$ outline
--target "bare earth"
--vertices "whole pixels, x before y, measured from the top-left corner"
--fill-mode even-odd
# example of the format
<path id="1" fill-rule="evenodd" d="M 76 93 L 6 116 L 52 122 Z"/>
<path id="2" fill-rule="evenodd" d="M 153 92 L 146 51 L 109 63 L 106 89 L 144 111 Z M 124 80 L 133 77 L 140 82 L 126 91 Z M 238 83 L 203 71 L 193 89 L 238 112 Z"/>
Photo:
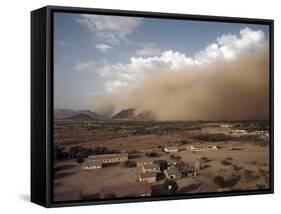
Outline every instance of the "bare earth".
<path id="1" fill-rule="evenodd" d="M 197 139 L 196 136 L 207 134 L 216 134 L 220 133 L 227 136 L 231 136 L 232 131 L 239 128 L 232 128 L 237 123 L 227 123 L 233 125 L 230 127 L 221 127 L 220 125 L 226 123 L 194 122 L 163 122 L 141 121 L 112 121 L 86 122 L 56 121 L 54 129 L 54 137 L 55 146 L 62 148 L 67 151 L 76 146 L 80 146 L 84 148 L 94 149 L 98 147 L 105 147 L 109 150 L 119 152 L 124 151 L 129 153 L 129 160 L 133 161 L 137 158 L 143 157 L 150 158 L 154 160 L 160 160 L 175 161 L 162 149 L 167 146 L 178 146 L 181 151 L 174 153 L 180 161 L 187 165 L 194 165 L 199 159 L 203 157 L 208 160 L 205 164 L 205 168 L 198 171 L 198 175 L 193 177 L 182 177 L 176 180 L 179 188 L 176 194 L 186 194 L 196 192 L 213 192 L 235 190 L 243 190 L 264 189 L 269 188 L 269 143 L 260 145 L 258 140 L 269 140 L 264 136 L 259 136 L 256 140 L 240 138 L 210 141 Z M 122 163 L 93 170 L 82 170 L 81 165 L 76 158 L 66 158 L 59 160 L 54 160 L 54 194 L 70 191 L 80 191 L 83 197 L 97 198 L 102 187 L 118 184 L 131 183 L 137 183 L 138 174 L 141 170 L 137 167 L 129 167 Z M 198 152 L 191 152 L 185 148 L 188 146 L 203 146 L 206 145 L 218 146 L 218 150 Z M 239 178 L 234 185 L 228 186 L 221 186 L 213 180 L 217 176 L 222 176 L 226 179 Z M 161 179 L 152 185 L 152 195 L 159 195 L 161 194 L 156 187 L 161 187 L 166 179 Z M 147 157 L 147 153 L 155 151 L 158 157 Z M 229 147 L 240 147 L 242 150 L 230 150 Z M 253 131 L 255 128 L 255 122 L 253 122 Z M 182 139 L 184 143 L 179 143 Z"/>

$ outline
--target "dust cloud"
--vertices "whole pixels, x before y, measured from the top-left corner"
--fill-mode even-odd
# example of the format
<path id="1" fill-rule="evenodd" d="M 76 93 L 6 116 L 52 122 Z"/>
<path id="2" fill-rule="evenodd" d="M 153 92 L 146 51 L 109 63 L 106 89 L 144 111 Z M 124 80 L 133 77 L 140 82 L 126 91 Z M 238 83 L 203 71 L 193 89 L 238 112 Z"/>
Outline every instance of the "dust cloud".
<path id="1" fill-rule="evenodd" d="M 94 101 L 94 110 L 101 114 L 112 115 L 122 110 L 130 108 L 135 108 L 138 112 L 147 111 L 152 112 L 156 120 L 256 120 L 264 120 L 269 119 L 269 54 L 267 46 L 247 54 L 243 54 L 237 59 L 230 61 L 223 60 L 207 65 L 174 71 L 164 70 L 148 77 L 144 80 L 136 84 L 130 84 L 102 97 L 97 97 Z"/>

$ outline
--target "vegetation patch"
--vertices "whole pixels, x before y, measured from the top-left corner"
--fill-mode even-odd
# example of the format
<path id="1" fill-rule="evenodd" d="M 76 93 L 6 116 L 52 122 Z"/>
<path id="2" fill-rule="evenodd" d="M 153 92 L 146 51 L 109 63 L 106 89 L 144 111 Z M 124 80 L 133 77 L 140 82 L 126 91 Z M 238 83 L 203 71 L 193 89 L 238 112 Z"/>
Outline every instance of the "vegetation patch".
<path id="1" fill-rule="evenodd" d="M 217 176 L 213 178 L 213 182 L 218 186 L 222 188 L 229 187 L 227 188 L 231 188 L 233 187 L 239 182 L 241 177 L 239 176 L 234 176 L 228 179 L 227 179 L 222 176 Z"/>
<path id="2" fill-rule="evenodd" d="M 196 140 L 203 141 L 209 141 L 214 142 L 225 141 L 232 140 L 233 138 L 232 136 L 221 133 L 217 133 L 213 134 L 202 134 L 192 137 Z"/>
<path id="3" fill-rule="evenodd" d="M 224 160 L 222 160 L 221 163 L 223 166 L 228 166 L 232 165 L 232 162 L 226 159 Z"/>

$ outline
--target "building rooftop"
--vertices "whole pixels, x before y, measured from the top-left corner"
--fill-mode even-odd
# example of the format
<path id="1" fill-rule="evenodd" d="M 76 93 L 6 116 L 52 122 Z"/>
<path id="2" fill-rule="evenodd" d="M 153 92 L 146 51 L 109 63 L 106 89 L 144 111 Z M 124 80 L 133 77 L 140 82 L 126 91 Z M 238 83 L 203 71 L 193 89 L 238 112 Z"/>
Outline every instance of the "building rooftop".
<path id="1" fill-rule="evenodd" d="M 174 146 L 168 146 L 170 147 L 165 147 L 166 150 L 178 150 L 178 147 Z"/>
<path id="2" fill-rule="evenodd" d="M 102 165 L 102 161 L 100 160 L 85 160 L 87 161 L 83 162 L 83 165 L 86 166 L 100 165 L 101 166 Z"/>
<path id="3" fill-rule="evenodd" d="M 157 164 L 152 164 L 148 165 L 144 165 L 143 168 L 146 169 L 152 169 L 161 167 Z"/>
<path id="4" fill-rule="evenodd" d="M 176 168 L 169 168 L 171 169 L 167 169 L 165 170 L 168 175 L 180 174 L 179 173 L 181 172 Z"/>
<path id="5" fill-rule="evenodd" d="M 140 178 L 145 179 L 145 178 L 149 178 L 156 177 L 157 173 L 155 172 L 145 172 L 147 173 L 142 173 L 140 174 Z"/>
<path id="6" fill-rule="evenodd" d="M 110 154 L 96 155 L 92 155 L 88 157 L 91 160 L 98 160 L 105 159 L 120 158 L 128 158 L 128 153 L 117 153 L 115 154 Z"/>
<path id="7" fill-rule="evenodd" d="M 139 158 L 141 159 L 137 159 L 136 162 L 138 163 L 149 162 L 153 162 L 153 160 L 148 158 Z"/>
<path id="8" fill-rule="evenodd" d="M 151 192 L 151 187 L 149 184 L 145 183 L 130 183 L 126 184 L 122 184 L 110 186 L 105 187 L 101 189 L 100 194 L 100 198 L 106 198 L 110 195 L 113 194 L 117 197 L 119 198 L 122 197 L 137 197 L 146 194 L 150 194 Z"/>

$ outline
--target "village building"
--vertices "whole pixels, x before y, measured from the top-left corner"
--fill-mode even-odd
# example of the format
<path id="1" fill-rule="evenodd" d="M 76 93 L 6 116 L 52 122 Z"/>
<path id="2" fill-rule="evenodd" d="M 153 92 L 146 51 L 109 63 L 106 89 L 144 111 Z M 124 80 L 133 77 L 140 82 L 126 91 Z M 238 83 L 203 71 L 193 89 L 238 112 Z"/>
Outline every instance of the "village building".
<path id="1" fill-rule="evenodd" d="M 198 152 L 207 151 L 218 150 L 218 148 L 219 147 L 210 145 L 208 146 L 196 146 L 198 147 L 192 146 L 188 146 L 187 149 L 192 152 Z"/>
<path id="2" fill-rule="evenodd" d="M 102 162 L 103 163 L 115 163 L 124 162 L 128 160 L 128 153 L 117 153 L 115 154 L 109 154 L 97 155 L 93 155 L 88 157 L 89 160 L 98 160 Z"/>
<path id="3" fill-rule="evenodd" d="M 232 136 L 239 136 L 248 135 L 249 134 L 246 130 L 240 129 L 235 129 L 237 130 L 233 130 L 230 132 Z"/>
<path id="4" fill-rule="evenodd" d="M 190 177 L 197 176 L 198 172 L 199 171 L 195 169 L 197 168 L 190 167 L 188 170 L 188 174 L 186 174 Z"/>
<path id="5" fill-rule="evenodd" d="M 142 171 L 145 172 L 159 172 L 160 171 L 160 167 L 159 164 L 151 164 L 149 165 L 145 165 L 142 167 Z"/>
<path id="6" fill-rule="evenodd" d="M 85 161 L 82 165 L 82 169 L 87 170 L 96 169 L 98 169 L 102 168 L 102 161 L 100 160 L 89 160 Z"/>
<path id="7" fill-rule="evenodd" d="M 148 172 L 144 173 L 140 173 L 139 178 L 139 182 L 155 183 L 156 181 L 157 173 L 155 172 Z"/>
<path id="8" fill-rule="evenodd" d="M 165 147 L 164 150 L 165 152 L 170 153 L 178 152 L 179 151 L 178 147 Z"/>
<path id="9" fill-rule="evenodd" d="M 139 166 L 151 165 L 155 162 L 151 159 L 147 158 L 141 158 L 143 159 L 138 159 L 134 162 L 136 162 L 136 166 L 140 167 Z"/>
<path id="10" fill-rule="evenodd" d="M 102 188 L 99 194 L 100 199 L 113 198 L 131 197 L 150 196 L 151 196 L 151 192 L 152 192 L 150 184 L 146 183 L 129 183 L 125 184 L 121 184 L 117 185 L 109 186 Z"/>
<path id="11" fill-rule="evenodd" d="M 233 126 L 230 124 L 220 124 L 219 126 L 222 128 L 231 128 Z"/>
<path id="12" fill-rule="evenodd" d="M 232 150 L 242 150 L 243 148 L 239 146 L 232 146 L 234 147 L 230 147 L 227 149 Z"/>
<path id="13" fill-rule="evenodd" d="M 167 179 L 172 180 L 177 179 L 181 177 L 181 171 L 180 171 L 176 168 L 172 168 L 164 170 L 165 175 Z"/>
<path id="14" fill-rule="evenodd" d="M 267 131 L 252 131 L 254 132 L 250 132 L 253 133 L 255 135 L 260 136 L 264 136 L 269 137 L 269 132 Z"/>
<path id="15" fill-rule="evenodd" d="M 203 165 L 201 162 L 198 161 L 194 163 L 194 169 L 197 170 L 198 170 L 202 169 Z"/>

